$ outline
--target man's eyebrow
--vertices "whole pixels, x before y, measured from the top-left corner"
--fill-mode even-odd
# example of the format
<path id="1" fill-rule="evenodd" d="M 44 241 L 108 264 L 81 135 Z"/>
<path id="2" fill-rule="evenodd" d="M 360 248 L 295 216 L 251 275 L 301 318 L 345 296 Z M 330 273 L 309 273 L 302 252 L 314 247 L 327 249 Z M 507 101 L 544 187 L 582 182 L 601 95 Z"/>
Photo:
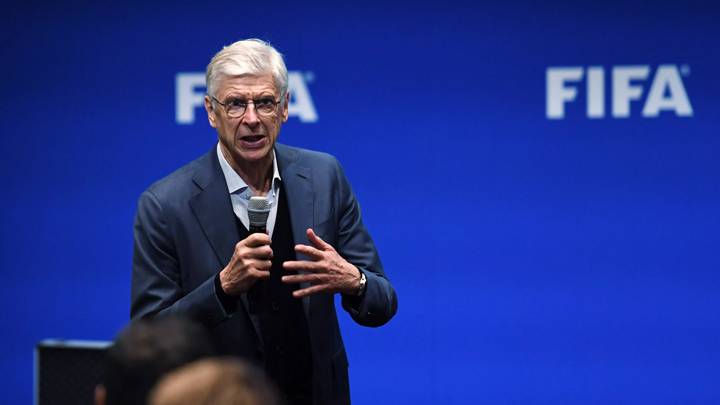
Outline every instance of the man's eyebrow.
<path id="1" fill-rule="evenodd" d="M 271 97 L 275 97 L 274 93 L 267 91 L 268 92 L 263 91 L 256 96 L 251 97 L 244 94 L 231 93 L 226 96 L 226 99 L 245 99 L 243 100 L 255 99 Z"/>

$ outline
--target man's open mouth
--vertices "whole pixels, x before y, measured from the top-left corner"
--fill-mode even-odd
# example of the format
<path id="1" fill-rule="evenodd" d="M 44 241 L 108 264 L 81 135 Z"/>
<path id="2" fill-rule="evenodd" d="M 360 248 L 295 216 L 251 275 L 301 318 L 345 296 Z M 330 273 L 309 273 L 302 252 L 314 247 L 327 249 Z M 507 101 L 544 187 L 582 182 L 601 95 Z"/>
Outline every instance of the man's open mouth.
<path id="1" fill-rule="evenodd" d="M 246 142 L 253 143 L 259 141 L 264 138 L 264 135 L 248 135 L 250 136 L 245 136 L 241 137 L 241 140 Z"/>

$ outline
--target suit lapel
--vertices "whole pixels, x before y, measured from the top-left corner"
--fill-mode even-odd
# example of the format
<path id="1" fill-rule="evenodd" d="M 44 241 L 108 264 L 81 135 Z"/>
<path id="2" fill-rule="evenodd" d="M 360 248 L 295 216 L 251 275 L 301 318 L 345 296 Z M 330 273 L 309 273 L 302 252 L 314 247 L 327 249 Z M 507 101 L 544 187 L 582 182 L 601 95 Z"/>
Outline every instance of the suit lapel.
<path id="1" fill-rule="evenodd" d="M 239 235 L 229 195 L 226 181 L 219 164 L 215 148 L 213 148 L 200 163 L 200 167 L 193 178 L 194 182 L 200 187 L 201 191 L 190 200 L 191 208 L 215 253 L 221 266 L 225 266 L 231 259 L 236 245 L 239 240 Z M 248 310 L 249 306 L 247 294 L 243 293 L 240 297 L 243 309 L 248 315 L 252 321 L 258 338 L 262 340 L 258 321 L 255 316 L 251 315 Z"/>
<path id="2" fill-rule="evenodd" d="M 239 237 L 229 196 L 227 187 L 218 162 L 217 173 L 212 173 L 213 166 L 211 162 L 204 162 L 209 164 L 210 168 L 201 168 L 193 179 L 202 190 L 190 200 L 191 207 L 197 219 L 216 255 L 218 260 L 222 266 L 226 265 L 232 256 L 234 249 Z"/>
<path id="3" fill-rule="evenodd" d="M 296 244 L 308 244 L 306 229 L 314 227 L 314 194 L 312 184 L 311 169 L 301 165 L 297 162 L 297 152 L 279 143 L 276 147 L 276 155 L 284 189 L 287 198 L 294 242 Z M 310 297 L 303 297 L 303 306 L 307 320 L 311 323 L 310 310 Z M 298 255 L 297 260 L 309 260 L 303 255 Z M 310 285 L 306 283 L 301 283 L 301 289 Z"/>

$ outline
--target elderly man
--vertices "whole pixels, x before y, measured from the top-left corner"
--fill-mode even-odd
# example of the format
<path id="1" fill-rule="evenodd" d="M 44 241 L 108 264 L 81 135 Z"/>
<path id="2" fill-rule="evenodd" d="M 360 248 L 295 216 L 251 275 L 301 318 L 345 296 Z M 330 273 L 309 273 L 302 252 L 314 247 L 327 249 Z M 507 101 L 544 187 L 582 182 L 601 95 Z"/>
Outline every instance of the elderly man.
<path id="1" fill-rule="evenodd" d="M 291 404 L 349 404 L 347 361 L 335 311 L 334 293 L 342 294 L 342 306 L 360 325 L 379 326 L 391 320 L 397 309 L 396 293 L 384 274 L 375 246 L 362 222 L 358 203 L 339 164 L 332 156 L 275 143 L 282 125 L 287 120 L 289 99 L 287 72 L 282 56 L 271 46 L 259 40 L 243 40 L 226 47 L 214 56 L 207 69 L 207 95 L 204 103 L 210 125 L 217 130 L 219 142 L 209 152 L 153 185 L 140 196 L 135 223 L 131 314 L 133 318 L 185 314 L 207 325 L 221 353 L 232 354 L 260 363 Z M 247 220 L 253 197 L 262 197 L 268 215 L 264 234 Z"/>

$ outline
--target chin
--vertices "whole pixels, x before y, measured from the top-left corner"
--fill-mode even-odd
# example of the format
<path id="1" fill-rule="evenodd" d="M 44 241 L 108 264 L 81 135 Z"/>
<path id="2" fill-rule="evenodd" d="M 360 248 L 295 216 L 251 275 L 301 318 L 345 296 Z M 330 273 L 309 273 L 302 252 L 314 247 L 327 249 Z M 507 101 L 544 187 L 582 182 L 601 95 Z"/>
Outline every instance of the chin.
<path id="1" fill-rule="evenodd" d="M 241 158 L 245 161 L 251 162 L 252 161 L 262 161 L 266 159 L 271 153 L 272 147 L 268 148 L 264 148 L 259 150 L 239 150 L 238 153 Z"/>

